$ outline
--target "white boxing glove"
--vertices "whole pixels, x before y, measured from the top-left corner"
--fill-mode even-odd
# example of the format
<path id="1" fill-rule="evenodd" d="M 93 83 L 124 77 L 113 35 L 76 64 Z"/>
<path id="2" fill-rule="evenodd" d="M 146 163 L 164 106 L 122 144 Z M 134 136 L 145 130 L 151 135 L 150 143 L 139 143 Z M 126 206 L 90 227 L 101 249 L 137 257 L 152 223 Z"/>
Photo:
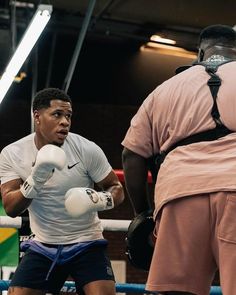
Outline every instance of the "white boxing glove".
<path id="1" fill-rule="evenodd" d="M 66 209 L 70 215 L 74 217 L 78 217 L 84 214 L 96 211 L 100 211 L 112 209 L 114 206 L 114 201 L 112 196 L 110 192 L 102 191 L 103 192 L 98 192 L 93 189 L 80 187 L 81 188 L 73 188 L 68 190 L 65 196 L 65 205 Z"/>
<path id="2" fill-rule="evenodd" d="M 66 156 L 64 151 L 59 147 L 51 144 L 47 144 L 40 149 L 37 154 L 35 163 L 30 174 L 21 187 L 20 190 L 24 197 L 30 199 L 34 198 L 37 194 L 37 190 L 39 190 L 46 182 L 52 175 L 55 168 L 59 170 L 63 169 L 66 163 Z"/>

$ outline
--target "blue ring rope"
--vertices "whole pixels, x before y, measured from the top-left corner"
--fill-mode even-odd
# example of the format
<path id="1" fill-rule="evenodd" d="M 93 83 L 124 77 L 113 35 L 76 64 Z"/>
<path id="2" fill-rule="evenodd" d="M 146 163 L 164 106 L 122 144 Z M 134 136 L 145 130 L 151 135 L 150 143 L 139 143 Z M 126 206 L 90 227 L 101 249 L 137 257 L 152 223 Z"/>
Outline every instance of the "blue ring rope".
<path id="1" fill-rule="evenodd" d="M 123 284 L 119 283 L 116 283 L 116 291 L 122 293 L 130 292 L 137 293 L 146 293 L 153 294 L 153 292 L 147 291 L 145 289 L 145 284 L 141 284 L 127 283 Z M 62 289 L 63 292 L 75 292 L 75 285 L 73 281 L 66 281 Z M 0 280 L 0 291 L 8 290 L 10 282 L 10 280 Z M 217 286 L 212 286 L 210 291 L 210 295 L 222 295 L 221 288 Z"/>

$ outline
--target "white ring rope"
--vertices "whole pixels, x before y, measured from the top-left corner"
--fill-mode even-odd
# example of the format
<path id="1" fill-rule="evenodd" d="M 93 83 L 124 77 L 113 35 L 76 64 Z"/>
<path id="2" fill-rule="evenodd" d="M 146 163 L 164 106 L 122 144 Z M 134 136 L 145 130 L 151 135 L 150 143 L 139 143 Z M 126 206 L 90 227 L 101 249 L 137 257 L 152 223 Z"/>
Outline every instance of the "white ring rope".
<path id="1" fill-rule="evenodd" d="M 13 218 L 6 216 L 0 216 L 0 228 L 16 228 L 18 229 L 22 227 L 22 219 L 21 217 L 17 217 Z"/>
<path id="2" fill-rule="evenodd" d="M 127 231 L 129 225 L 131 221 L 132 220 L 123 220 L 105 219 L 101 219 L 100 218 L 103 229 L 107 231 Z M 17 217 L 13 218 L 6 216 L 0 216 L 0 228 L 15 228 L 20 229 L 22 226 L 22 217 Z"/>

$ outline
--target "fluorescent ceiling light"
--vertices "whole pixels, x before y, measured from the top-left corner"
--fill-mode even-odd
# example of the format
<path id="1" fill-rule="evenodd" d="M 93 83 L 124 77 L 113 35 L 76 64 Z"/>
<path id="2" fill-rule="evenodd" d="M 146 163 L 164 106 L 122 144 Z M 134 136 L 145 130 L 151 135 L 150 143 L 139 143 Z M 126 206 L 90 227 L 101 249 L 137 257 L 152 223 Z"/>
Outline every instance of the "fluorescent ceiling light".
<path id="1" fill-rule="evenodd" d="M 153 42 L 149 42 L 139 48 L 142 51 L 148 51 L 157 52 L 157 53 L 171 56 L 175 56 L 187 58 L 192 59 L 196 59 L 197 55 L 195 52 L 189 51 L 183 48 L 179 47 L 162 44 L 160 44 Z"/>
<path id="2" fill-rule="evenodd" d="M 0 83 L 0 104 L 4 97 L 22 66 L 38 39 L 48 22 L 51 16 L 52 9 L 52 5 L 39 5 L 37 10 L 34 15 L 27 29 L 14 54 L 4 72 L 1 78 Z"/>
<path id="3" fill-rule="evenodd" d="M 176 44 L 176 41 L 171 39 L 160 37 L 162 36 L 157 35 L 153 35 L 150 37 L 150 41 L 162 43 L 167 44 L 172 44 L 172 45 Z"/>

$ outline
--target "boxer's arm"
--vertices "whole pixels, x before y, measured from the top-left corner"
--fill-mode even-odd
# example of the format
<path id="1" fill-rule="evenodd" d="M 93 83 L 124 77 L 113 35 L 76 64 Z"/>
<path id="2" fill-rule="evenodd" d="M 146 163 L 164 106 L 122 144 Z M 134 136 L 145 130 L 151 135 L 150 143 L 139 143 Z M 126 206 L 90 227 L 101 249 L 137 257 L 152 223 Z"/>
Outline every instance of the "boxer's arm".
<path id="1" fill-rule="evenodd" d="M 135 215 L 140 213 L 149 209 L 148 186 L 147 180 L 148 170 L 148 164 L 147 159 L 141 156 L 126 148 L 123 149 L 122 156 L 122 160 L 125 182 L 127 190 Z"/>
<path id="2" fill-rule="evenodd" d="M 38 151 L 35 163 L 35 165 L 33 166 L 30 174 L 24 182 L 20 179 L 11 180 L 1 185 L 1 193 L 2 195 L 4 208 L 7 214 L 12 217 L 15 217 L 23 212 L 27 209 L 31 202 L 33 198 L 37 197 L 39 191 L 46 182 L 52 175 L 54 168 L 61 170 L 65 166 L 66 160 L 66 155 L 62 149 L 53 145 L 49 144 L 44 146 Z"/>
<path id="3" fill-rule="evenodd" d="M 11 217 L 15 217 L 19 215 L 25 211 L 28 207 L 32 201 L 32 199 L 26 199 L 22 194 L 20 190 L 20 187 L 23 183 L 21 179 L 16 179 L 5 183 L 1 185 L 1 192 L 2 200 L 5 211 L 7 215 Z"/>
<path id="4" fill-rule="evenodd" d="M 124 199 L 124 190 L 122 185 L 114 171 L 112 170 L 103 180 L 97 183 L 97 186 L 103 191 L 105 191 L 110 192 L 112 197 L 114 201 L 114 207 L 115 207 L 122 203 Z"/>

